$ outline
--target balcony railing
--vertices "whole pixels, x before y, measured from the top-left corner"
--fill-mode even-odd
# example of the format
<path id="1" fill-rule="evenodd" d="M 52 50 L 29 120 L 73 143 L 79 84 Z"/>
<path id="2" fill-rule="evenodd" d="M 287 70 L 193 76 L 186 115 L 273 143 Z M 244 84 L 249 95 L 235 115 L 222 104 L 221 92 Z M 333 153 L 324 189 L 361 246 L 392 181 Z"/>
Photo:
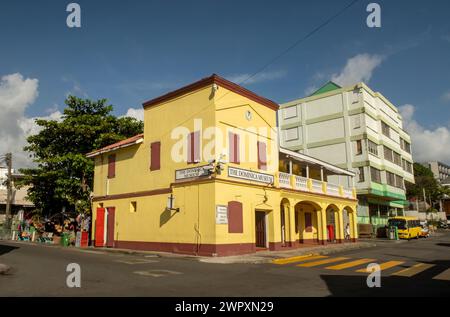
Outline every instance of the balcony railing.
<path id="1" fill-rule="evenodd" d="M 312 190 L 317 193 L 323 193 L 323 182 L 321 181 L 317 181 L 319 180 L 312 179 Z"/>
<path id="2" fill-rule="evenodd" d="M 287 188 L 291 188 L 290 179 L 290 174 L 286 173 L 279 172 L 279 181 L 280 187 Z"/>
<path id="3" fill-rule="evenodd" d="M 307 191 L 308 189 L 308 179 L 300 176 L 295 175 L 295 189 L 297 189 Z"/>
<path id="4" fill-rule="evenodd" d="M 337 185 L 333 185 L 335 184 L 328 183 L 327 186 L 327 190 L 328 194 L 335 196 L 341 196 L 339 189 L 339 186 Z"/>
<path id="5" fill-rule="evenodd" d="M 343 186 L 330 183 L 323 182 L 319 180 L 313 179 L 309 179 L 301 176 L 289 174 L 288 173 L 278 172 L 278 179 L 280 188 L 286 188 L 316 193 L 352 199 L 356 199 L 356 192 L 352 189 L 344 188 Z"/>

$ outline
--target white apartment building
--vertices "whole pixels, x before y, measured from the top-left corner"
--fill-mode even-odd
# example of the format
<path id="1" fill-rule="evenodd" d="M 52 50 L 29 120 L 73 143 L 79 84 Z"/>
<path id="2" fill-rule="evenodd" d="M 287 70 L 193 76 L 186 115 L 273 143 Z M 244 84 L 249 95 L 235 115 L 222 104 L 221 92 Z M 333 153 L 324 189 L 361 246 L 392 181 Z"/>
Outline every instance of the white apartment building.
<path id="1" fill-rule="evenodd" d="M 442 184 L 444 182 L 448 182 L 448 178 L 450 177 L 450 166 L 441 162 L 436 161 L 432 161 L 432 162 L 423 163 L 422 165 L 429 168 L 433 173 L 436 180 Z"/>
<path id="2" fill-rule="evenodd" d="M 404 181 L 414 183 L 410 136 L 403 130 L 402 119 L 396 107 L 381 94 L 372 90 L 362 82 L 348 87 L 342 87 L 330 82 L 308 97 L 292 101 L 281 105 L 278 115 L 278 123 L 281 130 L 280 137 L 281 146 L 290 150 L 300 152 L 357 173 L 354 181 L 358 197 L 358 222 L 363 223 L 371 223 L 375 225 L 384 225 L 388 216 L 394 214 L 402 214 L 406 203 L 405 188 Z M 351 187 L 352 184 L 346 184 L 340 179 L 329 177 L 328 181 Z"/>

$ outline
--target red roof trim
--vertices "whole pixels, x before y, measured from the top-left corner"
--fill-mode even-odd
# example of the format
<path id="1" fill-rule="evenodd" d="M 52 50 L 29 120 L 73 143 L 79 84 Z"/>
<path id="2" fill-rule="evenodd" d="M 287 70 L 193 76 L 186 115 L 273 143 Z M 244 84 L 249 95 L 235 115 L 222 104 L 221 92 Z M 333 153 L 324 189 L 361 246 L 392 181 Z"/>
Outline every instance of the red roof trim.
<path id="1" fill-rule="evenodd" d="M 102 148 L 91 152 L 87 154 L 86 155 L 86 156 L 91 157 L 101 153 L 102 152 L 107 152 L 116 148 L 121 147 L 135 143 L 137 141 L 141 138 L 143 138 L 144 134 L 143 133 L 134 136 L 127 139 L 125 139 L 115 143 Z"/>
<path id="2" fill-rule="evenodd" d="M 143 104 L 144 109 L 175 98 L 188 93 L 205 87 L 214 84 L 214 83 L 227 89 L 243 96 L 254 101 L 266 106 L 275 111 L 278 110 L 279 106 L 278 104 L 270 100 L 260 96 L 243 87 L 225 79 L 215 74 L 212 75 L 212 76 L 205 78 L 193 83 L 168 93 L 161 96 L 145 102 Z"/>

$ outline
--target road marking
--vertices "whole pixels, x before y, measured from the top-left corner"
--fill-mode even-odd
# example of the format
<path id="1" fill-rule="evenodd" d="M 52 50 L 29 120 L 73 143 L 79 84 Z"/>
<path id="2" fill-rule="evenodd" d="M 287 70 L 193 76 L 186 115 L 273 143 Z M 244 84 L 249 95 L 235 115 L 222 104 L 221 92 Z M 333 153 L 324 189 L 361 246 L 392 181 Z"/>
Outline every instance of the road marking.
<path id="1" fill-rule="evenodd" d="M 169 275 L 178 275 L 183 274 L 183 273 L 175 271 L 163 270 L 149 270 L 145 271 L 138 271 L 132 272 L 139 275 L 154 277 L 161 277 Z"/>
<path id="2" fill-rule="evenodd" d="M 131 265 L 138 264 L 154 263 L 158 263 L 158 261 L 152 260 L 141 259 L 137 259 L 135 260 L 115 260 L 115 262 L 123 263 Z"/>
<path id="3" fill-rule="evenodd" d="M 318 266 L 324 264 L 336 262 L 346 260 L 350 258 L 344 257 L 335 257 L 337 258 L 332 258 L 316 261 L 304 263 L 297 265 L 299 267 L 311 267 Z"/>
<path id="4" fill-rule="evenodd" d="M 410 277 L 422 272 L 436 265 L 433 264 L 419 263 L 417 264 L 416 264 L 411 267 L 392 273 L 391 275 L 397 276 Z"/>
<path id="5" fill-rule="evenodd" d="M 400 265 L 404 263 L 404 261 L 389 261 L 387 262 L 386 262 L 379 264 L 380 268 L 380 271 L 384 270 Z M 363 269 L 356 270 L 356 272 L 367 273 L 371 273 L 367 271 L 367 268 L 363 268 Z"/>
<path id="6" fill-rule="evenodd" d="M 375 259 L 371 259 L 365 258 L 364 259 L 360 259 L 332 266 L 327 267 L 324 269 L 333 270 L 340 270 L 357 266 L 367 263 L 375 261 Z"/>
<path id="7" fill-rule="evenodd" d="M 280 265 L 283 265 L 291 263 L 299 262 L 307 260 L 311 260 L 323 258 L 325 258 L 328 256 L 324 256 L 318 255 L 309 254 L 307 255 L 298 256 L 286 258 L 281 258 L 273 260 L 272 263 Z"/>
<path id="8" fill-rule="evenodd" d="M 432 278 L 436 280 L 440 280 L 449 281 L 450 279 L 450 269 L 448 269 L 443 272 L 439 274 L 434 277 Z"/>

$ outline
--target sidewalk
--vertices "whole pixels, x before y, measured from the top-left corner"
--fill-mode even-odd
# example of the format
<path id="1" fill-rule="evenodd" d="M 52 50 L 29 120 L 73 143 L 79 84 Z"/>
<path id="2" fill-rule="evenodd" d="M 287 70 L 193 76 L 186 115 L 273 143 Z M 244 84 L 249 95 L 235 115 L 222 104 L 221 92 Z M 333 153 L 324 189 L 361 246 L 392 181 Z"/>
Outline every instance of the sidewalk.
<path id="1" fill-rule="evenodd" d="M 319 255 L 330 254 L 338 252 L 374 247 L 377 246 L 373 238 L 372 241 L 361 241 L 354 243 L 319 245 L 307 246 L 292 250 L 282 251 L 260 251 L 256 253 L 246 254 L 233 256 L 215 257 L 196 256 L 192 255 L 166 252 L 136 250 L 126 249 L 90 247 L 85 248 L 65 247 L 60 245 L 46 244 L 31 242 L 4 240 L 5 241 L 21 244 L 30 244 L 38 246 L 56 248 L 80 252 L 100 254 L 112 253 L 113 254 L 122 254 L 149 257 L 174 258 L 180 258 L 194 260 L 205 263 L 228 264 L 250 264 L 267 263 L 277 258 L 284 258 L 310 254 Z"/>
<path id="2" fill-rule="evenodd" d="M 261 251 L 256 253 L 245 255 L 218 257 L 203 257 L 198 260 L 206 263 L 229 264 L 243 264 L 245 263 L 250 264 L 267 263 L 278 258 L 285 258 L 306 255 L 322 255 L 335 253 L 345 251 L 374 247 L 377 245 L 372 242 L 358 242 L 354 243 L 334 244 L 312 246 L 310 247 L 304 247 L 297 249 L 285 251 Z"/>

